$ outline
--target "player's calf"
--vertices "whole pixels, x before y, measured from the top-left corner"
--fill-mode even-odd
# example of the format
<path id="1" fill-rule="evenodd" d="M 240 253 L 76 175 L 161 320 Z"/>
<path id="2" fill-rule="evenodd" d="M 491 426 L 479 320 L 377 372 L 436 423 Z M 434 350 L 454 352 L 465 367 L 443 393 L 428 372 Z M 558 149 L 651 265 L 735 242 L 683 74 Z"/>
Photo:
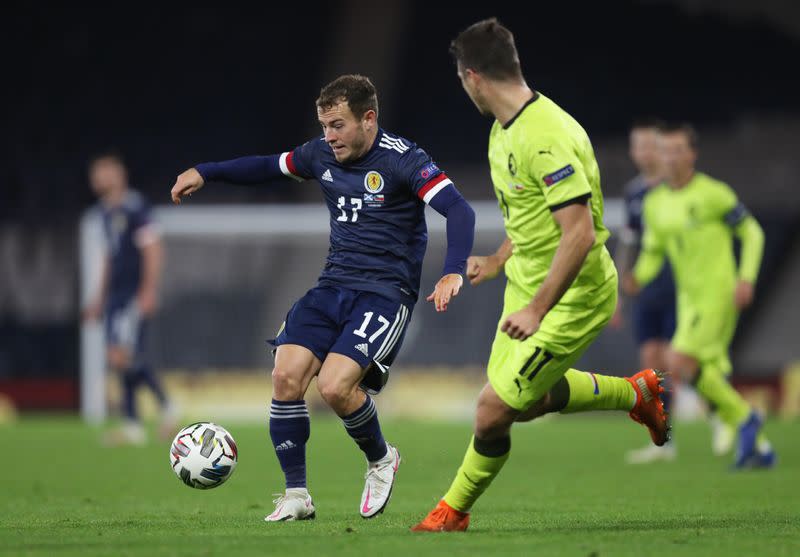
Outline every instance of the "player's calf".
<path id="1" fill-rule="evenodd" d="M 491 385 L 487 383 L 479 395 L 474 432 L 476 439 L 488 441 L 508 437 L 511 426 L 521 413 L 508 406 L 497 394 Z"/>

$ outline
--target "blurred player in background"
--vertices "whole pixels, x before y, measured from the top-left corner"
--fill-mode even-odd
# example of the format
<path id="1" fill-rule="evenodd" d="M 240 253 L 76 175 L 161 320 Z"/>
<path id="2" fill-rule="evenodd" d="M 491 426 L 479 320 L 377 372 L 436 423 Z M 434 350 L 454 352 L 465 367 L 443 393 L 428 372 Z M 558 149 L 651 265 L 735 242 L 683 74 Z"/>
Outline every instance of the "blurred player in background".
<path id="1" fill-rule="evenodd" d="M 646 196 L 643 209 L 644 231 L 641 251 L 632 275 L 625 278 L 625 291 L 633 295 L 658 276 L 666 255 L 674 272 L 678 298 L 677 327 L 671 343 L 667 366 L 671 375 L 693 385 L 701 396 L 716 410 L 721 420 L 739 431 L 735 467 L 771 467 L 776 455 L 761 431 L 763 421 L 729 383 L 727 377 L 733 371 L 728 350 L 734 334 L 739 312 L 751 304 L 763 251 L 764 235 L 760 226 L 728 185 L 696 171 L 697 139 L 694 129 L 688 125 L 675 125 L 662 128 L 659 140 L 664 169 L 665 183 L 655 188 Z M 733 235 L 741 240 L 741 257 L 737 271 L 733 248 Z"/>
<path id="2" fill-rule="evenodd" d="M 642 231 L 642 208 L 645 195 L 662 180 L 663 172 L 657 144 L 660 122 L 654 119 L 637 121 L 632 127 L 629 138 L 629 155 L 639 173 L 625 185 L 626 226 L 621 232 L 617 258 L 617 265 L 623 277 L 630 273 L 640 246 Z M 665 262 L 656 278 L 644 288 L 632 302 L 630 312 L 635 339 L 638 346 L 640 367 L 666 370 L 666 353 L 675 328 L 675 289 L 669 264 Z M 628 453 L 625 459 L 631 463 L 644 463 L 659 459 L 672 460 L 676 455 L 674 441 L 670 441 L 661 447 L 651 444 L 643 448 Z M 671 393 L 668 387 L 664 395 L 665 410 L 670 413 Z M 618 305 L 618 315 L 622 314 L 623 298 Z"/>
<path id="3" fill-rule="evenodd" d="M 107 350 L 107 363 L 118 375 L 121 381 L 124 423 L 118 430 L 110 432 L 106 440 L 110 444 L 143 444 L 146 440 L 146 434 L 136 408 L 136 393 L 139 387 L 145 385 L 151 390 L 157 399 L 162 411 L 161 437 L 168 438 L 174 433 L 175 426 L 174 411 L 146 355 L 146 339 L 148 322 L 157 309 L 158 287 L 163 261 L 163 251 L 160 237 L 151 220 L 147 204 L 139 193 L 129 188 L 127 170 L 121 157 L 115 153 L 104 153 L 91 160 L 88 171 L 91 188 L 98 197 L 107 246 L 99 289 L 94 299 L 85 312 L 85 318 L 94 319 L 104 315 Z"/>
<path id="4" fill-rule="evenodd" d="M 495 255 L 469 258 L 467 273 L 474 285 L 506 272 L 507 282 L 503 309 L 488 363 L 488 382 L 479 396 L 474 433 L 453 484 L 433 511 L 413 531 L 458 531 L 467 529 L 470 509 L 500 471 L 511 453 L 511 424 L 552 412 L 572 413 L 593 410 L 623 410 L 648 427 L 654 444 L 663 445 L 668 439 L 669 427 L 660 397 L 661 377 L 650 369 L 628 378 L 604 376 L 571 368 L 613 316 L 617 302 L 617 271 L 604 244 L 609 234 L 603 223 L 603 200 L 598 167 L 588 135 L 576 121 L 549 98 L 529 88 L 523 76 L 512 33 L 492 18 L 470 26 L 450 44 L 464 90 L 481 113 L 495 119 L 490 135 L 489 160 L 494 189 L 504 220 L 507 238 Z"/>
<path id="5" fill-rule="evenodd" d="M 317 114 L 323 135 L 283 154 L 246 157 L 225 162 L 200 164 L 180 175 L 171 193 L 175 202 L 199 189 L 207 181 L 217 180 L 238 184 L 257 184 L 281 177 L 318 180 L 330 212 L 331 242 L 326 264 L 317 285 L 293 305 L 277 338 L 271 342 L 277 347 L 273 379 L 273 398 L 270 411 L 270 436 L 286 480 L 286 493 L 275 500 L 275 511 L 264 519 L 270 521 L 314 519 L 315 508 L 307 488 L 305 447 L 311 433 L 305 394 L 314 376 L 322 397 L 342 420 L 346 430 L 364 453 L 369 464 L 359 509 L 362 517 L 370 519 L 383 511 L 389 500 L 400 461 L 399 451 L 384 440 L 373 400 L 366 391 L 376 394 L 387 381 L 389 368 L 401 346 L 420 287 L 421 269 L 427 241 L 424 210 L 427 203 L 447 218 L 447 254 L 442 276 L 427 300 L 433 302 L 437 311 L 443 311 L 462 286 L 462 273 L 474 239 L 474 213 L 447 176 L 420 146 L 379 128 L 377 93 L 369 78 L 345 74 L 324 87 L 316 102 Z"/>

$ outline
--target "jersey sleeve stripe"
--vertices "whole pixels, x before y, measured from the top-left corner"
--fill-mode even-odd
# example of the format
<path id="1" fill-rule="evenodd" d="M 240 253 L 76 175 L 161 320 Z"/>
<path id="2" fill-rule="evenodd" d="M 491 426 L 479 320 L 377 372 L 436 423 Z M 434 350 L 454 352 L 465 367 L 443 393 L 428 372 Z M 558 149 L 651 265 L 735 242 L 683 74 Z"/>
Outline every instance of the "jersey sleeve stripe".
<path id="1" fill-rule="evenodd" d="M 591 193 L 587 193 L 554 205 L 549 206 L 550 212 L 555 212 L 566 207 L 570 205 L 577 204 L 585 204 L 589 201 L 591 197 Z"/>
<path id="2" fill-rule="evenodd" d="M 420 188 L 418 195 L 425 203 L 430 203 L 431 199 L 438 193 L 448 185 L 452 184 L 452 182 L 443 172 L 429 181 Z"/>
<path id="3" fill-rule="evenodd" d="M 302 181 L 303 179 L 297 172 L 296 168 L 293 162 L 293 152 L 285 152 L 280 155 L 279 162 L 280 169 L 283 174 L 298 181 Z"/>

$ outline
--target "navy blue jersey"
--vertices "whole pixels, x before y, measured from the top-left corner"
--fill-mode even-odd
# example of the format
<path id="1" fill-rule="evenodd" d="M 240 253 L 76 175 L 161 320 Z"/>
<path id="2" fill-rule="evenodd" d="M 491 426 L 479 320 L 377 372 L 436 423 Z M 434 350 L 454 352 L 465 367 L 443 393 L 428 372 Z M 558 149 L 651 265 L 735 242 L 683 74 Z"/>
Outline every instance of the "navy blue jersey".
<path id="1" fill-rule="evenodd" d="M 451 182 L 425 151 L 412 142 L 379 130 L 376 140 L 368 152 L 357 161 L 344 164 L 337 162 L 329 145 L 320 137 L 280 156 L 280 168 L 285 175 L 298 179 L 316 179 L 321 186 L 330 214 L 330 246 L 325 266 L 319 280 L 320 285 L 340 285 L 351 289 L 378 293 L 396 301 L 413 304 L 418 297 L 422 265 L 427 243 L 427 230 L 424 215 L 424 206 Z"/>
<path id="2" fill-rule="evenodd" d="M 643 221 L 643 206 L 644 198 L 650 189 L 643 176 L 639 175 L 628 182 L 625 188 L 625 202 L 627 227 L 635 234 L 636 244 L 640 245 L 643 230 L 646 225 Z M 674 305 L 675 287 L 669 263 L 665 258 L 661 271 L 657 277 L 643 288 L 639 296 L 640 303 L 645 306 Z"/>
<path id="3" fill-rule="evenodd" d="M 139 288 L 141 277 L 141 256 L 140 247 L 153 240 L 154 231 L 150 217 L 149 208 L 140 194 L 134 191 L 129 191 L 121 205 L 114 207 L 100 206 L 107 243 L 110 268 L 108 299 L 109 307 L 116 308 L 127 304 L 135 295 Z"/>

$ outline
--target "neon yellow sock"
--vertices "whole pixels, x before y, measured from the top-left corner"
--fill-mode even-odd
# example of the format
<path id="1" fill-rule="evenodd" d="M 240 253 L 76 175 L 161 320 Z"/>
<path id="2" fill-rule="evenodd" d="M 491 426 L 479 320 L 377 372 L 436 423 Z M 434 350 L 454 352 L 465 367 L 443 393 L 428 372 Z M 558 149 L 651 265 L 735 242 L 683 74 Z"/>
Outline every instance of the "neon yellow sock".
<path id="1" fill-rule="evenodd" d="M 510 455 L 510 451 L 498 457 L 489 457 L 477 453 L 474 447 L 475 440 L 474 436 L 470 441 L 468 448 L 461 466 L 458 470 L 456 476 L 444 497 L 445 502 L 454 509 L 464 512 L 469 511 L 475 502 L 488 487 L 500 471 Z"/>
<path id="2" fill-rule="evenodd" d="M 624 378 L 608 376 L 579 371 L 574 369 L 569 369 L 564 376 L 569 386 L 569 399 L 565 408 L 560 411 L 564 413 L 571 413 L 595 410 L 619 410 L 630 411 L 634 406 L 636 399 L 636 394 L 632 385 Z"/>
<path id="3" fill-rule="evenodd" d="M 730 384 L 723 373 L 710 364 L 701 368 L 699 376 L 695 386 L 697 392 L 716 407 L 716 411 L 723 422 L 734 427 L 740 426 L 747 418 L 751 411 L 750 406 Z"/>

